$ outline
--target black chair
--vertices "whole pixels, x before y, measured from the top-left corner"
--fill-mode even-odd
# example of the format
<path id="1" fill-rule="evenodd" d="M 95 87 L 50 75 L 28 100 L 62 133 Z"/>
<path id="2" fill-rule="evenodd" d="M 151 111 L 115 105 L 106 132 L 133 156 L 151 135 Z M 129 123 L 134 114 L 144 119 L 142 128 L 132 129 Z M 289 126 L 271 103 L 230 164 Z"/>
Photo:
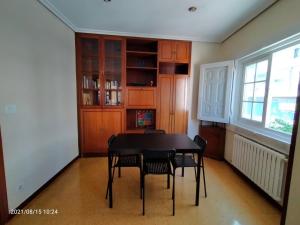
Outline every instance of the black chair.
<path id="1" fill-rule="evenodd" d="M 174 159 L 175 155 L 175 149 L 172 149 L 168 150 L 164 149 L 162 150 L 144 150 L 143 155 L 143 161 L 142 182 L 142 188 L 143 210 L 143 215 L 145 215 L 145 175 L 149 174 L 160 175 L 165 175 L 165 174 L 174 176 L 173 177 L 173 186 L 172 190 L 173 208 L 173 217 L 175 214 L 175 174 L 173 169 L 172 171 L 171 163 Z"/>
<path id="2" fill-rule="evenodd" d="M 127 154 L 125 155 L 120 153 L 112 156 L 113 157 L 112 162 L 113 162 L 112 166 L 113 170 L 112 175 L 112 182 L 113 182 L 115 170 L 115 168 L 118 168 L 119 170 L 119 176 L 120 178 L 121 171 L 121 167 L 138 167 L 140 170 L 140 189 L 142 189 L 141 176 L 142 176 L 141 171 L 142 173 L 141 162 L 141 156 L 138 154 Z M 117 136 L 113 135 L 108 139 L 108 146 L 110 146 L 113 142 L 116 137 Z M 106 195 L 106 200 L 108 196 L 109 182 L 108 180 Z M 142 192 L 140 195 L 141 199 L 142 197 Z"/>
<path id="3" fill-rule="evenodd" d="M 195 175 L 195 177 L 197 177 L 196 170 L 197 166 L 197 162 L 195 159 L 195 158 L 194 154 L 177 154 L 172 162 L 172 164 L 175 171 L 178 168 L 182 168 L 182 176 L 184 176 L 184 168 L 187 167 L 194 167 Z M 203 156 L 204 156 L 205 151 L 207 143 L 207 141 L 202 138 L 198 135 L 197 134 L 194 138 L 194 142 L 200 147 L 200 160 L 200 169 L 202 169 L 204 185 L 205 195 L 205 197 L 207 197 L 206 182 L 205 172 Z"/>
<path id="4" fill-rule="evenodd" d="M 145 129 L 144 134 L 166 134 L 165 130 L 159 129 Z"/>

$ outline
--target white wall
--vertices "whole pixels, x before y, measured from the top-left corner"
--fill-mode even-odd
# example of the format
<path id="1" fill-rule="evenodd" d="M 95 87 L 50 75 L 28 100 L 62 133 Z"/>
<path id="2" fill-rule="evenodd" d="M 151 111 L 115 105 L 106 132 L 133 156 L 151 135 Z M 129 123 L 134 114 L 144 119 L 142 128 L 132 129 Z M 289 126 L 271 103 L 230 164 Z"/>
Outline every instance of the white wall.
<path id="1" fill-rule="evenodd" d="M 78 155 L 76 101 L 75 60 L 74 33 L 35 0 L 1 0 L 0 7 L 0 25 L 1 29 L 0 40 L 0 121 L 2 132 L 9 208 L 15 208 L 52 177 L 67 164 Z M 5 113 L 6 105 L 16 105 L 16 113 L 10 114 Z"/>
<path id="2" fill-rule="evenodd" d="M 191 69 L 191 73 L 189 86 L 188 99 L 188 108 L 189 112 L 188 123 L 188 136 L 192 138 L 198 133 L 199 125 L 199 120 L 198 122 L 197 117 L 198 97 L 199 85 L 200 65 L 203 64 L 219 61 L 222 57 L 220 53 L 220 44 L 214 43 L 192 42 Z"/>
<path id="3" fill-rule="evenodd" d="M 300 15 L 299 11 L 300 7 L 300 0 L 282 0 L 277 3 L 243 28 L 227 40 L 221 45 L 221 53 L 226 61 L 227 60 L 236 59 L 258 50 L 262 48 L 277 42 L 292 35 L 300 32 Z M 269 139 L 260 135 L 252 134 L 248 132 L 246 135 L 250 135 L 256 140 L 284 152 L 288 152 L 289 146 L 286 144 Z M 237 129 L 231 126 L 227 131 L 226 135 L 225 158 L 229 161 L 231 161 L 232 149 L 233 134 L 242 132 L 242 130 L 237 131 Z"/>

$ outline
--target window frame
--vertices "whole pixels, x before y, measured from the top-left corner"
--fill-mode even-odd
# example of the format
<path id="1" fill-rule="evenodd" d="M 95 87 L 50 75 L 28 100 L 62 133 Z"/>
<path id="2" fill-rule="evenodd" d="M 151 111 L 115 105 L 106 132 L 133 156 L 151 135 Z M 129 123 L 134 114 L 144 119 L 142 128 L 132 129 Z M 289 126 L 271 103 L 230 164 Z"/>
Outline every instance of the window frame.
<path id="1" fill-rule="evenodd" d="M 253 53 L 247 56 L 240 58 L 235 61 L 237 66 L 236 70 L 236 74 L 234 82 L 233 96 L 232 101 L 233 101 L 231 115 L 231 122 L 232 124 L 245 129 L 261 135 L 276 139 L 289 144 L 291 139 L 291 135 L 283 132 L 277 131 L 267 127 L 265 128 L 266 124 L 267 104 L 269 95 L 269 89 L 271 73 L 272 59 L 272 54 L 276 52 L 290 47 L 294 45 L 300 44 L 300 34 L 291 37 L 282 41 L 260 50 Z M 258 62 L 263 61 L 263 59 L 268 59 L 268 68 L 265 89 L 264 103 L 263 110 L 262 120 L 261 122 L 248 119 L 242 117 L 242 107 L 244 87 L 245 71 L 246 66 Z"/>

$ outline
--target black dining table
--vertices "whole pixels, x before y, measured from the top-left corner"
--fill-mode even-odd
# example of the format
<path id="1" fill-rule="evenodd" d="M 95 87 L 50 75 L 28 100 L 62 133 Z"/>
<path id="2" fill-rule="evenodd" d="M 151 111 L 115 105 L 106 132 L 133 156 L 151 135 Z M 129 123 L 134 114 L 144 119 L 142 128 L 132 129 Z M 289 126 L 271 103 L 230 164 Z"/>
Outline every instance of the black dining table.
<path id="1" fill-rule="evenodd" d="M 108 150 L 108 168 L 109 190 L 109 207 L 112 208 L 113 206 L 112 178 L 112 159 L 114 155 L 123 154 L 142 154 L 144 149 L 151 149 L 155 150 L 168 149 L 175 149 L 177 153 L 194 153 L 198 155 L 198 159 L 200 159 L 201 156 L 200 147 L 190 139 L 187 135 L 181 134 L 136 134 L 128 133 L 126 134 L 118 134 L 116 138 L 110 146 Z M 198 206 L 199 204 L 200 178 L 200 160 L 198 160 L 197 168 L 196 185 L 196 192 L 195 205 Z"/>

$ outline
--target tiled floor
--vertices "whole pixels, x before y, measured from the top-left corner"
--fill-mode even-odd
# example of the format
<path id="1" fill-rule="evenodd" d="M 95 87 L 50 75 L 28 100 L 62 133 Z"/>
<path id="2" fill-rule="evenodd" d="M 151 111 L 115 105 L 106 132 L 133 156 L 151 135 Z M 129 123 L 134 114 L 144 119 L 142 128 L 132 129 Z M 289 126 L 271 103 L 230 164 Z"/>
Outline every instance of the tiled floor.
<path id="1" fill-rule="evenodd" d="M 184 178 L 180 176 L 180 168 L 176 177 L 176 215 L 171 217 L 172 209 L 171 190 L 166 189 L 166 176 L 146 176 L 146 215 L 142 217 L 142 202 L 139 197 L 139 169 L 131 168 L 122 169 L 122 178 L 116 177 L 113 185 L 114 189 L 114 207 L 110 209 L 105 198 L 107 179 L 107 158 L 84 158 L 78 160 L 60 176 L 46 189 L 25 207 L 32 209 L 56 209 L 60 212 L 56 215 L 17 215 L 8 224 L 12 225 L 57 224 L 90 225 L 99 224 L 108 225 L 112 224 L 129 225 L 135 224 L 140 225 L 145 224 L 154 225 L 158 224 L 199 225 L 278 225 L 280 220 L 280 211 L 272 206 L 242 179 L 225 163 L 209 159 L 205 160 L 207 176 L 208 195 L 205 199 L 202 185 L 200 203 L 198 207 L 194 206 L 195 190 L 195 181 L 193 169 L 186 169 L 186 173 Z"/>

